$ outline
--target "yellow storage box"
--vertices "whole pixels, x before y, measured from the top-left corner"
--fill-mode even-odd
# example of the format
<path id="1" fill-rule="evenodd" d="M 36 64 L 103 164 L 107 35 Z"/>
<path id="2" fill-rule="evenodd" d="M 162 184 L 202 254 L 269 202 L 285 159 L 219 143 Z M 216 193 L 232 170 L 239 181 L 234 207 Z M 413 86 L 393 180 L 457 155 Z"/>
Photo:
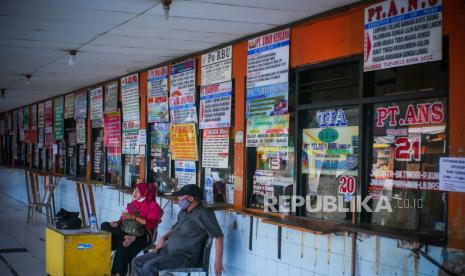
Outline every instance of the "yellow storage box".
<path id="1" fill-rule="evenodd" d="M 110 275 L 111 257 L 111 234 L 105 231 L 91 232 L 90 229 L 68 230 L 62 230 L 49 226 L 46 230 L 46 271 L 48 275 L 55 276 L 71 276 L 75 275 L 84 276 L 97 276 Z"/>

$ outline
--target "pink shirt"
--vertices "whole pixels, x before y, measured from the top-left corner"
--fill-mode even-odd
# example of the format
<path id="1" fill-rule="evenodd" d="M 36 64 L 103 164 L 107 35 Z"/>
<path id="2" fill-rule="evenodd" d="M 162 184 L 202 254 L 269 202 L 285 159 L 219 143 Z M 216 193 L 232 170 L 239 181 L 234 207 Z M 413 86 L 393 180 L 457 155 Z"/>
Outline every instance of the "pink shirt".
<path id="1" fill-rule="evenodd" d="M 145 200 L 141 202 L 136 201 L 138 200 L 133 200 L 132 203 L 137 211 L 139 212 L 140 216 L 144 218 L 146 222 L 145 227 L 149 232 L 153 232 L 153 231 L 157 226 L 163 214 L 163 211 L 155 200 L 149 203 Z M 127 205 L 126 211 L 131 214 L 135 214 L 129 204 Z M 122 217 L 119 219 L 121 220 L 124 218 Z"/>

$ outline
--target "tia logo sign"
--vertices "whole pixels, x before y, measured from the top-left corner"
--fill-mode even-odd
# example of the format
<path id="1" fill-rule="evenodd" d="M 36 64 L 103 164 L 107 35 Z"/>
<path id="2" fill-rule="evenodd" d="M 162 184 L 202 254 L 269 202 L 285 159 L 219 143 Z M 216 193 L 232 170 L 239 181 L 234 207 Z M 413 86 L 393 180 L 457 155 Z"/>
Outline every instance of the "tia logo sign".
<path id="1" fill-rule="evenodd" d="M 317 118 L 317 122 L 320 127 L 330 127 L 347 126 L 348 122 L 346 118 L 344 110 L 340 109 L 336 109 L 338 110 L 333 110 L 317 111 L 316 118 Z"/>
<path id="2" fill-rule="evenodd" d="M 405 114 L 405 118 L 397 118 L 400 113 L 400 109 L 397 105 L 386 107 L 380 107 L 376 109 L 377 115 L 376 123 L 376 127 L 384 127 L 387 122 L 390 127 L 403 126 L 415 125 L 434 124 L 441 123 L 444 119 L 444 107 L 442 102 L 435 102 L 433 103 L 424 103 L 415 105 L 411 104 L 408 105 Z"/>

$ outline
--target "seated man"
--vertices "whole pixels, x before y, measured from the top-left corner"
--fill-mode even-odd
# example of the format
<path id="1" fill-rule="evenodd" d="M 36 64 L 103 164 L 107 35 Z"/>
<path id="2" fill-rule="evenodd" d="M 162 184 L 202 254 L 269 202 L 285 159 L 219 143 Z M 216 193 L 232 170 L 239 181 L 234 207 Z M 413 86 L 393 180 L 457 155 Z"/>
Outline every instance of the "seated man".
<path id="1" fill-rule="evenodd" d="M 132 268 L 135 275 L 158 275 L 158 272 L 165 269 L 196 267 L 201 266 L 203 257 L 203 249 L 208 238 L 215 238 L 215 252 L 216 252 L 214 269 L 217 276 L 221 275 L 223 271 L 222 257 L 223 253 L 223 234 L 219 225 L 213 212 L 203 207 L 200 201 L 202 198 L 201 190 L 195 185 L 186 185 L 179 191 L 174 193 L 178 198 L 178 203 L 182 209 L 178 215 L 178 221 L 174 224 L 169 232 L 160 238 L 153 252 L 143 255 L 132 260 Z"/>

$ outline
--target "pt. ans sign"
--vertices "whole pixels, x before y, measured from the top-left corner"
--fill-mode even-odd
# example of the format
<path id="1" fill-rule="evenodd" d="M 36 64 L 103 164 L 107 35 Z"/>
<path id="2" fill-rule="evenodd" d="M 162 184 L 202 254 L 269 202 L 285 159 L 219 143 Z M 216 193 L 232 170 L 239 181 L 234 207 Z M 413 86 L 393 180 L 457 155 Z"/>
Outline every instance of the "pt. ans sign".
<path id="1" fill-rule="evenodd" d="M 409 104 L 406 109 L 403 117 L 399 116 L 401 112 L 400 107 L 397 105 L 386 107 L 380 107 L 376 109 L 377 118 L 376 121 L 376 127 L 384 127 L 387 123 L 390 127 L 403 126 L 416 125 L 433 124 L 442 123 L 445 117 L 444 110 L 444 106 L 442 102 L 434 102 L 432 103 L 423 103 L 415 105 Z"/>
<path id="2" fill-rule="evenodd" d="M 364 42 L 364 71 L 369 71 L 438 60 L 442 58 L 442 0 L 391 0 L 372 5 L 365 9 Z"/>

